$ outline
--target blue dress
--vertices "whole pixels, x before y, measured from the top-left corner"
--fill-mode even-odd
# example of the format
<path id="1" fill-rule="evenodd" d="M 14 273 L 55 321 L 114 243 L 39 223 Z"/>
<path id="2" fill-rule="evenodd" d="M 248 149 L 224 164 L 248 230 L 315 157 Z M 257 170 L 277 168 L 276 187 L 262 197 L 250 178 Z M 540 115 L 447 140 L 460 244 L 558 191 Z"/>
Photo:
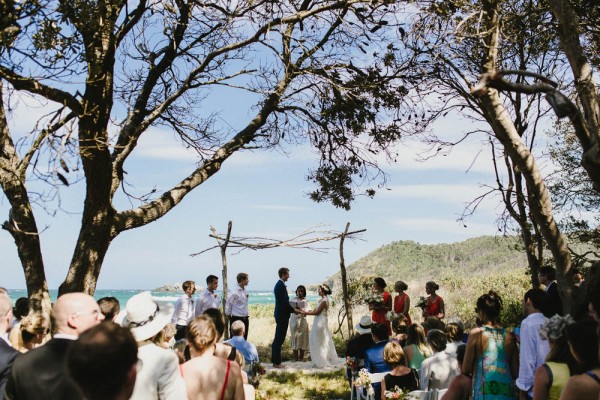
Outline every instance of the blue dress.
<path id="1" fill-rule="evenodd" d="M 484 325 L 482 334 L 487 340 L 488 344 L 482 355 L 475 358 L 475 369 L 472 400 L 511 400 L 517 398 L 510 372 L 508 356 L 505 351 L 504 345 L 505 337 L 507 333 L 505 328 L 492 328 Z"/>

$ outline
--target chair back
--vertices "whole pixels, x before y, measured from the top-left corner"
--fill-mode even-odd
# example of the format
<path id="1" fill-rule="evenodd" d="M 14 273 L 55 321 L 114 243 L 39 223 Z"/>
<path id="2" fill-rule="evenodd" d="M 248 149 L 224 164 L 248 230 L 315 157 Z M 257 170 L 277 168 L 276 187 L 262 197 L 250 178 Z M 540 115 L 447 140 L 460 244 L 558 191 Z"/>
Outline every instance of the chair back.
<path id="1" fill-rule="evenodd" d="M 432 397 L 433 391 L 432 391 L 415 390 L 408 393 L 406 399 L 415 400 L 434 400 L 433 395 Z"/>

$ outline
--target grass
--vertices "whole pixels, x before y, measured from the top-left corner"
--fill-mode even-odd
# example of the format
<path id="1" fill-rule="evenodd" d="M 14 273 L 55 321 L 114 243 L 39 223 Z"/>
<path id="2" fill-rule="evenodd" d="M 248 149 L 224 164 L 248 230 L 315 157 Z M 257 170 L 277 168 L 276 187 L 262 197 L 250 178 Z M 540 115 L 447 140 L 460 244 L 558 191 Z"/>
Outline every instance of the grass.
<path id="1" fill-rule="evenodd" d="M 300 372 L 293 372 L 271 373 L 263 377 L 256 393 L 256 400 L 276 400 L 280 399 L 293 400 L 308 399 L 315 400 L 350 399 L 350 390 L 349 385 L 344 376 L 344 370 L 333 372 L 325 372 L 308 374 Z"/>

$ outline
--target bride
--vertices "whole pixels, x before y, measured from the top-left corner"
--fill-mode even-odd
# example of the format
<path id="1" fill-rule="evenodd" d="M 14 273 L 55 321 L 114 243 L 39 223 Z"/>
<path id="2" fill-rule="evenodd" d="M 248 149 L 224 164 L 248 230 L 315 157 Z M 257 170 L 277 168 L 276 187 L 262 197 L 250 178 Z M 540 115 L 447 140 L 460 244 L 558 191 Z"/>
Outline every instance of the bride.
<path id="1" fill-rule="evenodd" d="M 321 284 L 318 289 L 318 293 L 321 297 L 315 309 L 311 311 L 299 311 L 306 315 L 315 315 L 309 337 L 309 346 L 311 358 L 314 365 L 318 367 L 337 365 L 341 363 L 338 357 L 331 334 L 328 327 L 328 317 L 329 299 L 327 296 L 331 294 L 331 289 L 325 284 Z"/>

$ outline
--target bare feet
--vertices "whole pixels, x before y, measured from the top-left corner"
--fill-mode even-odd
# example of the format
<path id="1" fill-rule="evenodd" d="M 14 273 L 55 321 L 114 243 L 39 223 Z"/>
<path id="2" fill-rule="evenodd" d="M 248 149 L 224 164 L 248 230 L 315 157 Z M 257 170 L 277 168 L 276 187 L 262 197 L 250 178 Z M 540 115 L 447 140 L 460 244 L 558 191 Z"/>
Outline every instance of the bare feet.
<path id="1" fill-rule="evenodd" d="M 285 369 L 285 366 L 281 364 L 273 364 L 273 368 L 281 369 Z"/>

